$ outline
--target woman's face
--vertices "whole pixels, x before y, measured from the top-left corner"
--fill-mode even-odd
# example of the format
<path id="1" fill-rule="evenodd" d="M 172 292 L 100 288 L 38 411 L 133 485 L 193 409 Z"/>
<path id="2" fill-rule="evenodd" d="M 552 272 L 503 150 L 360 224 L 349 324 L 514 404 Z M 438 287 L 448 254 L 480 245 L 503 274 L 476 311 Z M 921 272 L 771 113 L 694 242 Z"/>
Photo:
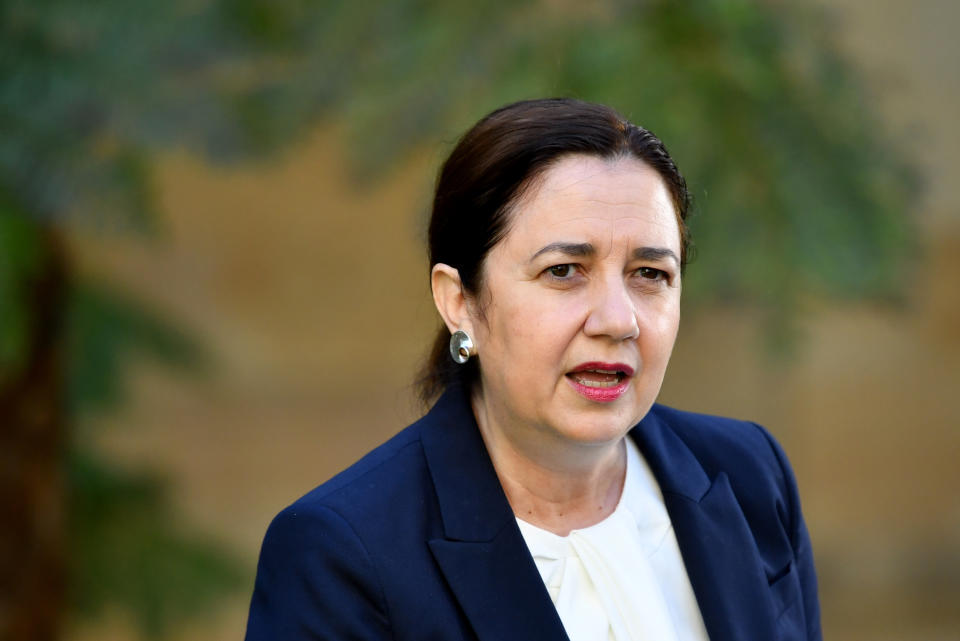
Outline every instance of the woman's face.
<path id="1" fill-rule="evenodd" d="M 670 194 L 657 172 L 634 158 L 607 160 L 591 156 L 573 155 L 560 159 L 514 206 L 505 238 L 490 251 L 483 266 L 483 286 L 470 314 L 480 362 L 482 412 L 502 430 L 531 429 L 551 436 L 584 443 L 601 443 L 616 440 L 647 413 L 659 392 L 678 329 L 681 285 L 680 268 L 680 231 Z"/>

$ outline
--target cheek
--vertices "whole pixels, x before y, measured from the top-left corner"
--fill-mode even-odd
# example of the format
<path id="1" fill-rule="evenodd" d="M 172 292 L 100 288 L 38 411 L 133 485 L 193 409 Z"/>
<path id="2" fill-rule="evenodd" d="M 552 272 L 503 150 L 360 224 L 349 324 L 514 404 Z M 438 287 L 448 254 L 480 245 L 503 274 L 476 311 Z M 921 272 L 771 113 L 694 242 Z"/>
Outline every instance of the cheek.
<path id="1" fill-rule="evenodd" d="M 679 309 L 674 310 L 666 310 L 654 317 L 648 325 L 649 329 L 646 335 L 648 339 L 646 347 L 651 357 L 658 354 L 663 361 L 664 367 L 671 354 L 677 335 L 679 326 Z M 641 331 L 641 342 L 643 339 L 644 333 Z"/>
<path id="2" fill-rule="evenodd" d="M 638 323 L 641 329 L 639 340 L 648 358 L 652 358 L 654 354 L 659 353 L 669 355 L 678 332 L 680 315 L 679 304 L 679 297 L 671 292 L 669 296 L 640 299 L 637 304 Z"/>
<path id="3" fill-rule="evenodd" d="M 496 314 L 489 317 L 489 337 L 502 357 L 515 363 L 517 372 L 525 368 L 550 369 L 561 366 L 565 349 L 570 343 L 572 335 L 576 333 L 576 311 L 554 304 L 545 304 L 534 297 L 527 297 L 526 300 L 507 301 L 496 309 Z"/>

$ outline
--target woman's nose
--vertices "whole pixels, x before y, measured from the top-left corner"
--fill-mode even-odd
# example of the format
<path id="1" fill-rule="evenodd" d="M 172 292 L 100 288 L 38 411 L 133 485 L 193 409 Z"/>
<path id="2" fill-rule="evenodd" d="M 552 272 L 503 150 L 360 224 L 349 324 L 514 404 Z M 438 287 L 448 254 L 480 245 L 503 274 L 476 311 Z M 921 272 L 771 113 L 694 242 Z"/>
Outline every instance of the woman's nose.
<path id="1" fill-rule="evenodd" d="M 639 337 L 639 327 L 635 305 L 625 284 L 621 278 L 612 278 L 605 281 L 595 283 L 593 288 L 590 312 L 585 324 L 584 330 L 587 335 L 596 336 L 607 336 L 616 340 L 632 340 Z"/>

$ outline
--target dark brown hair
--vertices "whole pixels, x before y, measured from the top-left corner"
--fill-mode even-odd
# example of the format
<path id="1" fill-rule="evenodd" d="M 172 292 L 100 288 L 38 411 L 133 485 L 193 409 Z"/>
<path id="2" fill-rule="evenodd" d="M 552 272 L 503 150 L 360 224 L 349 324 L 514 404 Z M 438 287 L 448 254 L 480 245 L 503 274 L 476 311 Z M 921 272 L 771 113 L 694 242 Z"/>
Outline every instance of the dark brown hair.
<path id="1" fill-rule="evenodd" d="M 457 269 L 466 295 L 476 297 L 482 286 L 482 265 L 487 254 L 505 235 L 511 207 L 530 186 L 559 158 L 574 154 L 584 154 L 607 159 L 630 157 L 643 161 L 660 174 L 673 200 L 681 233 L 681 269 L 686 265 L 690 237 L 685 223 L 691 201 L 685 181 L 663 144 L 653 133 L 631 123 L 607 106 L 565 98 L 554 98 L 523 101 L 509 104 L 487 115 L 462 137 L 440 170 L 433 203 L 428 236 L 430 267 L 442 262 Z M 418 380 L 421 401 L 428 405 L 452 383 L 475 384 L 479 375 L 478 358 L 472 358 L 464 365 L 455 364 L 448 352 L 449 332 L 442 326 Z"/>

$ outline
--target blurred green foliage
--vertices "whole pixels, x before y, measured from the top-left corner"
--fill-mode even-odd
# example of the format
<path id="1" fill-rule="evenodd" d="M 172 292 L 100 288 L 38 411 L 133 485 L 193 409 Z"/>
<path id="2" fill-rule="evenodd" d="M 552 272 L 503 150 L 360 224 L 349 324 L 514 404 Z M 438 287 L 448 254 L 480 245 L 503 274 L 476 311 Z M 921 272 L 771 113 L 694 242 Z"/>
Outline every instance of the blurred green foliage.
<path id="1" fill-rule="evenodd" d="M 406 0 L 387 4 L 370 0 L 316 3 L 305 0 L 242 0 L 226 5 L 226 18 L 247 40 L 264 47 L 270 79 L 240 107 L 265 141 L 287 140 L 317 110 L 348 124 L 353 135 L 348 150 L 359 178 L 370 178 L 397 164 L 411 147 L 441 137 L 451 141 L 486 112 L 512 100 L 547 95 L 567 95 L 608 103 L 665 140 L 688 180 L 695 199 L 694 238 L 699 251 L 684 288 L 687 303 L 734 302 L 764 311 L 772 339 L 790 337 L 799 308 L 810 298 L 897 300 L 907 283 L 902 267 L 915 248 L 911 211 L 919 185 L 913 170 L 885 134 L 855 73 L 837 53 L 825 16 L 797 2 L 745 0 L 609 0 L 582 4 L 562 1 L 457 3 Z"/>
<path id="2" fill-rule="evenodd" d="M 145 638 L 161 639 L 173 623 L 187 617 L 206 614 L 221 595 L 237 588 L 247 577 L 242 565 L 213 541 L 183 530 L 168 503 L 163 474 L 118 467 L 84 446 L 87 429 L 75 430 L 67 469 L 70 536 L 71 605 L 80 616 L 95 617 L 114 607 L 132 615 Z M 66 400 L 70 415 L 77 419 L 106 411 L 124 403 L 124 365 L 134 358 L 149 357 L 172 368 L 203 373 L 207 362 L 200 346 L 129 295 L 104 285 L 81 282 L 74 287 L 68 306 Z"/>
<path id="3" fill-rule="evenodd" d="M 835 51 L 823 16 L 792 3 L 743 0 L 560 2 L 486 2 L 482 3 L 396 2 L 386 8 L 376 2 L 332 3 L 313 27 L 307 3 L 290 0 L 278 4 L 246 0 L 239 15 L 247 18 L 273 5 L 279 19 L 243 22 L 251 33 L 273 44 L 285 63 L 274 81 L 277 87 L 311 87 L 335 115 L 352 125 L 354 166 L 373 173 L 394 165 L 405 150 L 425 139 L 456 136 L 484 113 L 508 101 L 542 95 L 569 95 L 611 104 L 664 139 L 690 181 L 697 212 L 692 224 L 699 257 L 689 273 L 685 297 L 694 303 L 725 301 L 750 303 L 768 312 L 771 332 L 784 334 L 799 304 L 810 297 L 895 299 L 903 285 L 901 266 L 913 247 L 910 209 L 917 188 L 914 174 L 885 136 L 855 75 Z M 307 56 L 289 55 L 291 45 L 317 53 Z"/>
<path id="4" fill-rule="evenodd" d="M 895 298 L 902 289 L 902 268 L 912 246 L 911 206 L 916 190 L 913 174 L 883 133 L 856 76 L 835 52 L 823 16 L 790 3 L 771 0 L 602 0 L 595 2 L 498 0 L 467 4 L 434 0 L 181 0 L 174 2 L 107 0 L 89 2 L 6 0 L 0 3 L 0 386 L 21 371 L 28 336 L 31 275 L 48 250 L 41 229 L 67 234 L 78 227 L 148 235 L 160 231 L 150 177 L 151 154 L 163 147 L 186 145 L 219 162 L 260 157 L 296 140 L 321 117 L 346 122 L 352 135 L 347 151 L 359 180 L 375 178 L 427 140 L 452 140 L 484 113 L 510 100 L 547 95 L 568 95 L 609 103 L 665 140 L 687 177 L 697 202 L 693 230 L 699 253 L 685 284 L 687 300 L 748 303 L 767 312 L 772 336 L 787 336 L 797 310 L 808 297 Z M 80 613 L 94 613 L 113 603 L 133 612 L 146 634 L 159 635 L 171 620 L 201 609 L 237 578 L 237 570 L 217 548 L 174 529 L 159 479 L 115 468 L 75 441 L 70 466 L 75 602 Z M 106 411 L 122 400 L 123 362 L 137 349 L 187 369 L 202 361 L 188 339 L 128 296 L 100 285 L 77 283 L 68 308 L 66 394 L 74 422 L 92 410 Z"/>
<path id="5" fill-rule="evenodd" d="M 26 305 L 30 297 L 30 286 L 36 277 L 43 250 L 43 244 L 39 237 L 39 230 L 26 218 L 18 213 L 0 198 L 0 303 L 0 381 L 0 386 L 8 382 L 14 374 L 23 368 L 27 354 L 27 344 L 30 331 Z"/>
<path id="6" fill-rule="evenodd" d="M 223 593 L 236 588 L 244 577 L 235 560 L 213 541 L 201 541 L 196 534 L 183 533 L 164 496 L 164 477 L 137 471 L 121 470 L 88 453 L 77 452 L 70 458 L 69 481 L 72 527 L 71 572 L 74 578 L 71 604 L 79 614 L 90 617 L 101 614 L 110 608 L 121 609 L 131 614 L 146 638 L 161 639 L 173 623 L 187 617 L 209 614 L 211 607 Z"/>
<path id="7" fill-rule="evenodd" d="M 124 397 L 123 380 L 124 366 L 131 357 L 150 358 L 172 368 L 202 373 L 209 364 L 201 346 L 182 331 L 159 318 L 157 314 L 128 294 L 101 283 L 80 282 L 74 286 L 68 308 L 69 325 L 67 329 L 66 343 L 69 356 L 66 373 L 66 400 L 69 413 L 76 417 L 108 410 L 122 404 Z"/>

